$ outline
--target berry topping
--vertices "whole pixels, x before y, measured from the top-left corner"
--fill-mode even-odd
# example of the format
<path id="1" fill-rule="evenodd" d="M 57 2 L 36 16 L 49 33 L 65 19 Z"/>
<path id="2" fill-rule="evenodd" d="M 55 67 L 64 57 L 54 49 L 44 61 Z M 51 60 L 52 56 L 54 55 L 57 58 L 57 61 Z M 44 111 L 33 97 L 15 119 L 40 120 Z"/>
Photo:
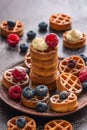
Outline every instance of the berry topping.
<path id="1" fill-rule="evenodd" d="M 15 47 L 18 43 L 20 39 L 18 36 L 19 35 L 13 34 L 9 34 L 7 38 L 7 41 L 10 46 Z"/>
<path id="2" fill-rule="evenodd" d="M 42 102 L 38 102 L 36 105 L 36 111 L 41 112 L 45 112 L 46 111 L 48 107 L 47 103 Z"/>
<path id="3" fill-rule="evenodd" d="M 76 64 L 76 61 L 74 60 L 70 60 L 67 62 L 67 66 L 70 68 L 74 68 Z"/>
<path id="4" fill-rule="evenodd" d="M 12 72 L 13 79 L 17 81 L 17 82 L 20 81 L 24 80 L 26 77 L 26 70 L 24 68 L 20 67 L 15 67 L 13 71 Z"/>
<path id="5" fill-rule="evenodd" d="M 45 39 L 46 42 L 49 47 L 53 48 L 57 46 L 59 42 L 59 39 L 57 35 L 53 33 L 51 33 L 47 35 Z"/>
<path id="6" fill-rule="evenodd" d="M 11 21 L 7 21 L 7 24 L 9 29 L 13 29 L 15 27 L 16 23 L 17 22 Z"/>
<path id="7" fill-rule="evenodd" d="M 27 52 L 28 48 L 28 46 L 27 45 L 23 43 L 23 44 L 20 45 L 20 51 L 24 53 Z"/>
<path id="8" fill-rule="evenodd" d="M 33 31 L 29 31 L 27 34 L 27 36 L 29 40 L 33 40 L 36 36 L 36 33 Z"/>
<path id="9" fill-rule="evenodd" d="M 48 89 L 47 86 L 43 85 L 40 85 L 35 88 L 35 92 L 37 96 L 44 96 L 48 93 Z"/>
<path id="10" fill-rule="evenodd" d="M 67 91 L 61 91 L 59 94 L 60 99 L 63 100 L 67 99 L 67 98 L 69 94 Z"/>
<path id="11" fill-rule="evenodd" d="M 81 71 L 79 75 L 79 78 L 80 82 L 83 82 L 87 80 L 87 69 L 85 69 Z"/>
<path id="12" fill-rule="evenodd" d="M 16 85 L 12 86 L 11 86 L 8 91 L 8 93 L 9 97 L 16 100 L 16 99 L 20 99 L 21 97 L 22 90 L 20 86 Z"/>
<path id="13" fill-rule="evenodd" d="M 82 59 L 86 62 L 87 62 L 87 56 L 86 56 L 82 54 L 83 55 L 80 55 Z"/>
<path id="14" fill-rule="evenodd" d="M 40 22 L 42 23 L 38 23 L 40 24 L 38 25 L 40 30 L 42 31 L 46 31 L 47 29 L 47 25 L 48 27 L 47 23 L 43 22 Z"/>
<path id="15" fill-rule="evenodd" d="M 87 92 L 87 80 L 83 82 L 82 85 L 83 90 L 86 90 Z"/>
<path id="16" fill-rule="evenodd" d="M 16 125 L 20 128 L 24 128 L 26 124 L 26 122 L 25 118 L 21 117 L 16 120 Z"/>
<path id="17" fill-rule="evenodd" d="M 34 97 L 35 95 L 35 90 L 32 88 L 26 87 L 22 90 L 22 94 L 24 98 L 29 99 Z"/>

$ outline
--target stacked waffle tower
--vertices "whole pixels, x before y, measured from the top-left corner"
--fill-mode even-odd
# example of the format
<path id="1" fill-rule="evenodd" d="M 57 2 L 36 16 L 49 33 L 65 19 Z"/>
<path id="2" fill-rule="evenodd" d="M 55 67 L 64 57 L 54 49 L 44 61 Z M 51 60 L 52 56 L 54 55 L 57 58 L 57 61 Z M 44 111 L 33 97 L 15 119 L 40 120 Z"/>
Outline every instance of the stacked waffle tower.
<path id="1" fill-rule="evenodd" d="M 56 88 L 56 82 L 58 78 L 58 46 L 57 46 L 59 41 L 58 36 L 56 34 L 50 33 L 52 34 L 48 34 L 45 38 L 35 38 L 32 42 L 30 46 L 30 49 L 31 63 L 30 76 L 32 83 L 33 86 L 41 85 L 42 84 L 48 86 L 49 90 L 52 90 Z"/>

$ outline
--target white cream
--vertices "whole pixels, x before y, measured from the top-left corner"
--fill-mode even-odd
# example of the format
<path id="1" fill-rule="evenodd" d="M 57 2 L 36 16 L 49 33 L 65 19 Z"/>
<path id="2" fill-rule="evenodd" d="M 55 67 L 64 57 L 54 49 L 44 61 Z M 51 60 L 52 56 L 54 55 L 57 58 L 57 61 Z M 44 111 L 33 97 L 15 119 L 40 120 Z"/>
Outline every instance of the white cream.
<path id="1" fill-rule="evenodd" d="M 69 41 L 74 42 L 78 41 L 83 37 L 81 32 L 78 30 L 74 29 L 74 30 L 67 31 L 66 35 L 66 39 Z"/>
<path id="2" fill-rule="evenodd" d="M 46 51 L 48 49 L 48 45 L 47 44 L 43 38 L 36 38 L 32 41 L 32 45 L 34 49 L 41 51 Z"/>

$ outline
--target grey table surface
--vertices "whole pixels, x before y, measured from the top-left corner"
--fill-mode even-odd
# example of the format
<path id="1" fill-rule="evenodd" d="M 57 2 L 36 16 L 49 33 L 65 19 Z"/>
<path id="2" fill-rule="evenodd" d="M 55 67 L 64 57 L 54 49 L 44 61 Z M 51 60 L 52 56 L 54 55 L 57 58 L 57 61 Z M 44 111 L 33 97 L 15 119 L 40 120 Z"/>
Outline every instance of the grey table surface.
<path id="1" fill-rule="evenodd" d="M 4 20 L 6 20 L 11 19 L 9 20 L 17 19 L 22 21 L 25 25 L 25 33 L 23 37 L 20 42 L 20 44 L 26 42 L 29 46 L 29 42 L 27 41 L 26 32 L 29 30 L 33 30 L 36 32 L 37 36 L 41 37 L 46 35 L 47 33 L 51 32 L 48 26 L 47 32 L 43 33 L 39 32 L 38 29 L 38 24 L 43 21 L 47 22 L 49 25 L 49 18 L 51 14 L 58 13 L 64 13 L 70 15 L 73 19 L 73 23 L 72 28 L 76 28 L 87 34 L 87 0 L 12 0 L 14 1 L 8 0 L 1 0 L 0 3 L 0 23 Z M 33 118 L 34 118 L 37 123 L 37 129 L 42 130 L 45 123 L 53 119 L 63 119 L 67 120 L 71 122 L 74 128 L 74 130 L 87 130 L 87 107 L 86 107 L 81 110 L 73 114 L 67 116 L 61 117 L 49 117 L 51 118 L 45 117 L 40 117 L 31 115 L 27 115 Z M 14 48 L 9 47 L 4 38 L 0 37 L 0 76 L 4 70 L 8 67 L 23 60 L 24 60 L 24 55 L 21 55 L 19 51 L 19 46 L 13 49 Z M 24 115 L 24 113 L 18 111 L 12 108 L 5 103 L 1 100 L 0 101 L 0 130 L 5 130 L 7 129 L 6 124 L 9 119 L 17 115 Z M 86 47 L 80 50 L 73 51 L 69 50 L 66 50 L 62 45 L 62 37 L 61 39 L 62 33 L 58 33 L 58 34 L 60 38 L 60 42 L 58 54 L 60 57 L 64 57 L 68 56 L 72 54 L 83 54 L 87 55 L 87 49 Z"/>

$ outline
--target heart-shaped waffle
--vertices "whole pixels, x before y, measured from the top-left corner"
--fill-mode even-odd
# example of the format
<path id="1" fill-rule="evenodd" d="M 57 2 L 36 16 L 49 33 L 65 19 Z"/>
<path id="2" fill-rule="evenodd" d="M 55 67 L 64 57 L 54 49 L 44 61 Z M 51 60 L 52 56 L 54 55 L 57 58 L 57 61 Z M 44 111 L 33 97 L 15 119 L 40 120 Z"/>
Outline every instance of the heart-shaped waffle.
<path id="1" fill-rule="evenodd" d="M 72 111 L 78 107 L 78 105 L 77 96 L 73 93 L 69 93 L 68 97 L 66 99 L 62 100 L 60 98 L 58 94 L 54 95 L 50 98 L 50 105 L 49 105 L 51 110 L 55 111 L 56 112 L 65 112 Z"/>
<path id="2" fill-rule="evenodd" d="M 77 95 L 79 95 L 80 94 L 82 90 L 82 86 L 80 82 L 78 77 L 70 73 L 61 73 L 58 79 L 57 83 L 57 87 L 59 91 L 63 91 L 72 92 L 76 94 Z"/>
<path id="3" fill-rule="evenodd" d="M 22 87 L 24 87 L 29 84 L 29 78 L 28 74 L 26 74 L 25 79 L 20 81 L 15 81 L 13 78 L 12 73 L 15 68 L 14 66 L 14 68 L 6 70 L 3 74 L 2 81 L 2 85 L 3 83 L 4 87 L 9 88 L 12 86 L 17 84 L 18 85 Z M 24 69 L 26 68 L 22 67 L 20 67 Z"/>
<path id="4" fill-rule="evenodd" d="M 82 37 L 80 40 L 73 42 L 72 41 L 68 41 L 66 38 L 66 34 L 68 31 L 64 33 L 63 36 L 63 43 L 65 47 L 72 49 L 76 49 L 81 48 L 86 45 L 86 36 L 83 32 Z"/>
<path id="5" fill-rule="evenodd" d="M 73 127 L 70 122 L 69 122 L 65 120 L 53 120 L 45 124 L 44 129 L 45 130 L 73 130 Z"/>
<path id="6" fill-rule="evenodd" d="M 71 29 L 72 24 L 72 20 L 71 17 L 65 14 L 54 14 L 52 15 L 51 15 L 49 20 L 50 28 L 57 31 L 63 31 Z"/>
<path id="7" fill-rule="evenodd" d="M 59 71 L 60 73 L 64 72 L 68 72 L 74 74 L 75 75 L 79 75 L 79 74 L 81 71 L 82 70 L 86 67 L 85 64 L 84 60 L 79 56 L 75 55 L 71 55 L 73 56 L 70 56 L 66 58 L 65 58 L 60 62 L 59 67 Z M 70 60 L 72 60 L 76 62 L 76 64 L 73 68 L 69 68 L 68 65 L 67 65 Z"/>
<path id="8" fill-rule="evenodd" d="M 8 25 L 6 20 L 5 20 L 1 23 L 0 27 L 1 35 L 5 37 L 7 37 L 9 34 L 14 33 L 12 34 L 17 34 L 18 36 L 22 36 L 24 31 L 24 24 L 20 21 L 17 20 L 16 23 L 15 27 L 13 29 L 9 29 Z"/>
<path id="9" fill-rule="evenodd" d="M 7 122 L 7 130 L 36 130 L 36 123 L 32 118 L 25 116 L 18 116 L 14 117 Z M 21 117 L 25 119 L 26 120 L 26 124 L 23 128 L 19 128 L 16 123 L 17 119 L 20 118 L 21 118 Z"/>

